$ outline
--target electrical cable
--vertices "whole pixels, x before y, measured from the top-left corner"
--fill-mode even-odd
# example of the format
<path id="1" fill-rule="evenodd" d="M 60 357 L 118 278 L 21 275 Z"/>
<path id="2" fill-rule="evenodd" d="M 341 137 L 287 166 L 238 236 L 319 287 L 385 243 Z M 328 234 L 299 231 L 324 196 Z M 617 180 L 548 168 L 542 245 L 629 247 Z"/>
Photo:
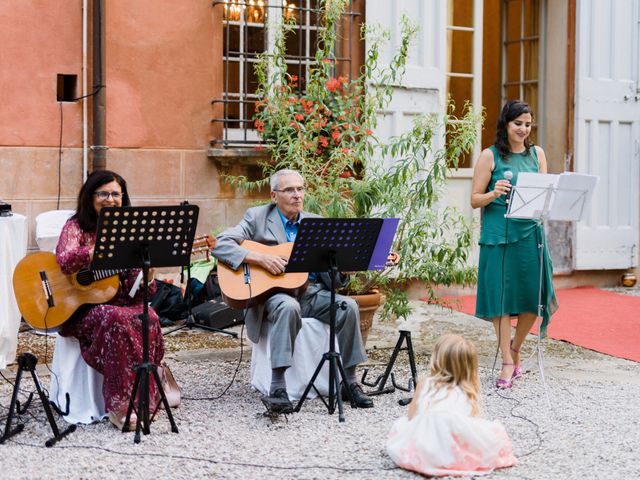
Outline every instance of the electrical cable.
<path id="1" fill-rule="evenodd" d="M 516 414 L 514 410 L 523 403 L 514 397 L 505 395 L 500 391 L 501 389 L 495 385 L 498 377 L 494 375 L 497 361 L 497 357 L 500 349 L 501 335 L 501 326 L 505 311 L 504 299 L 505 289 L 505 262 L 506 252 L 508 244 L 509 217 L 505 216 L 505 243 L 502 254 L 501 271 L 501 289 L 500 296 L 501 314 L 498 323 L 497 334 L 498 342 L 491 373 L 492 382 L 497 395 L 503 399 L 514 402 L 513 406 L 510 410 L 510 415 L 515 418 L 528 422 L 534 427 L 534 432 L 538 441 L 537 445 L 532 449 L 524 454 L 515 455 L 519 458 L 530 455 L 542 447 L 543 441 L 540 431 L 540 426 L 535 422 L 524 415 Z M 507 320 L 510 322 L 510 315 Z"/>
<path id="2" fill-rule="evenodd" d="M 58 188 L 56 205 L 56 209 L 60 210 L 61 190 L 61 174 L 62 152 L 63 128 L 63 101 L 59 101 L 60 111 L 60 128 L 59 137 L 58 160 Z M 86 95 L 74 98 L 68 101 L 75 102 L 87 98 L 91 97 L 97 94 L 103 87 L 103 85 L 98 85 L 94 91 Z"/>
<path id="3" fill-rule="evenodd" d="M 183 396 L 182 398 L 186 400 L 199 401 L 211 400 L 215 400 L 219 399 L 224 396 L 234 383 L 238 372 L 241 366 L 243 358 L 244 333 L 245 323 L 249 305 L 250 305 L 253 297 L 252 296 L 251 284 L 249 281 L 248 285 L 249 291 L 249 297 L 246 304 L 246 308 L 244 310 L 242 325 L 240 335 L 240 355 L 235 370 L 229 383 L 223 391 L 218 395 L 210 397 L 189 397 Z"/>
<path id="4" fill-rule="evenodd" d="M 301 465 L 295 466 L 271 465 L 256 463 L 227 461 L 210 458 L 170 454 L 164 453 L 121 451 L 111 449 L 99 446 L 85 445 L 63 445 L 57 444 L 50 448 L 34 444 L 19 442 L 12 438 L 9 440 L 19 446 L 51 450 L 51 448 L 61 449 L 78 450 L 97 450 L 118 455 L 133 457 L 150 457 L 155 458 L 196 461 L 218 465 L 226 465 L 244 467 L 251 467 L 265 469 L 271 469 L 284 471 L 307 470 L 316 470 L 314 469 L 333 471 L 338 471 L 347 473 L 364 472 L 373 472 L 398 470 L 400 467 L 382 468 L 349 468 L 337 466 L 321 465 Z"/>

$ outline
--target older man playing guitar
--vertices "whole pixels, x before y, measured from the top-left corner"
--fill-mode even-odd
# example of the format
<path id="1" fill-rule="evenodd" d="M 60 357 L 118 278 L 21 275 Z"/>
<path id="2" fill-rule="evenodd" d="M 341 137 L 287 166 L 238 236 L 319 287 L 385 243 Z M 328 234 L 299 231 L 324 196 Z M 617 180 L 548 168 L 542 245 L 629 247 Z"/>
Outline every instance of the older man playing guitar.
<path id="1" fill-rule="evenodd" d="M 270 247 L 294 241 L 301 219 L 319 216 L 303 211 L 305 189 L 303 177 L 296 171 L 284 169 L 273 174 L 270 181 L 272 203 L 248 209 L 240 223 L 219 235 L 212 253 L 216 258 L 234 270 L 244 269 L 245 275 L 254 266 L 264 270 L 272 275 L 283 275 L 288 258 L 263 250 L 246 248 L 253 241 Z M 293 345 L 300 329 L 302 317 L 312 317 L 329 324 L 330 298 L 330 279 L 327 273 L 311 273 L 307 290 L 292 293 L 277 292 L 268 297 L 263 303 L 250 306 L 246 316 L 247 335 L 253 342 L 258 343 L 263 319 L 271 323 L 270 334 L 271 364 L 272 372 L 270 395 L 279 413 L 290 413 L 294 410 L 286 391 L 285 370 L 292 365 Z M 336 295 L 337 304 L 346 305 L 346 309 L 336 309 L 336 334 L 346 375 L 342 385 L 342 396 L 346 400 L 348 387 L 353 401 L 352 406 L 363 408 L 373 407 L 373 401 L 365 395 L 356 379 L 356 366 L 367 360 L 359 326 L 359 314 L 356 302 L 348 297 Z"/>

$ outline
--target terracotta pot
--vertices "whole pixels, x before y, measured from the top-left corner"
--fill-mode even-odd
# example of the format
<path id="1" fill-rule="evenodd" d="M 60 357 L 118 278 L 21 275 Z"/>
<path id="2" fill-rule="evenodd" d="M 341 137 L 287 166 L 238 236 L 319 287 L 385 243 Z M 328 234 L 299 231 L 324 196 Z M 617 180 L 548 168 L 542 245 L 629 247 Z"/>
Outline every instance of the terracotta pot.
<path id="1" fill-rule="evenodd" d="M 624 273 L 622 276 L 621 281 L 622 285 L 629 288 L 635 286 L 637 279 L 636 275 L 633 273 Z"/>
<path id="2" fill-rule="evenodd" d="M 371 328 L 374 315 L 377 310 L 380 306 L 382 297 L 379 291 L 372 291 L 371 293 L 360 295 L 349 295 L 358 303 L 360 315 L 360 330 L 362 335 L 363 343 L 366 346 L 368 335 Z"/>

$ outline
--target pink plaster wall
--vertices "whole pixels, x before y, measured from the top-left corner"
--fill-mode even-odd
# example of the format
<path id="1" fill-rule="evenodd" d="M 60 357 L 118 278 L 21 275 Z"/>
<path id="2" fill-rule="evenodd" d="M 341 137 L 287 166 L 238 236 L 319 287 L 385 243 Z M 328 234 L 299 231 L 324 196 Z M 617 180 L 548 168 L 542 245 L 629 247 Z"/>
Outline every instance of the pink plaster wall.
<path id="1" fill-rule="evenodd" d="M 55 146 L 59 145 L 60 123 L 60 107 L 56 99 L 56 84 L 57 74 L 78 74 L 78 90 L 80 89 L 81 69 L 81 1 L 74 0 L 1 0 L 0 5 L 0 146 Z M 81 145 L 81 103 L 64 103 L 63 108 L 64 120 L 63 145 L 68 147 Z"/>
<path id="2" fill-rule="evenodd" d="M 113 147 L 160 147 L 205 149 L 210 141 L 214 76 L 213 41 L 213 9 L 209 0 L 109 0 L 106 7 L 107 55 L 107 143 Z"/>
<path id="3" fill-rule="evenodd" d="M 210 0 L 110 0 L 105 2 L 106 36 L 106 67 L 107 145 L 116 148 L 152 148 L 207 149 L 211 136 L 212 101 L 221 60 L 214 62 L 214 32 L 214 12 Z M 80 92 L 82 59 L 81 42 L 82 0 L 1 0 L 0 8 L 0 146 L 58 146 L 61 108 L 56 100 L 56 74 L 78 74 L 78 96 Z M 63 104 L 64 123 L 63 146 L 81 146 L 81 102 Z"/>

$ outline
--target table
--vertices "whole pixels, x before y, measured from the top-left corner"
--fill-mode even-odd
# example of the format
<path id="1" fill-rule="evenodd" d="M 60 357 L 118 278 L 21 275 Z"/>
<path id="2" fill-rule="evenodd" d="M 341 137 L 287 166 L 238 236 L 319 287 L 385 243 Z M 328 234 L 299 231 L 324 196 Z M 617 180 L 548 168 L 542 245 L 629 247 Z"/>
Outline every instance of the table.
<path id="1" fill-rule="evenodd" d="M 15 361 L 17 345 L 17 338 L 21 317 L 15 299 L 12 278 L 16 264 L 26 255 L 27 247 L 27 220 L 25 216 L 14 213 L 11 217 L 0 217 L 0 369 L 6 368 L 7 364 Z"/>

